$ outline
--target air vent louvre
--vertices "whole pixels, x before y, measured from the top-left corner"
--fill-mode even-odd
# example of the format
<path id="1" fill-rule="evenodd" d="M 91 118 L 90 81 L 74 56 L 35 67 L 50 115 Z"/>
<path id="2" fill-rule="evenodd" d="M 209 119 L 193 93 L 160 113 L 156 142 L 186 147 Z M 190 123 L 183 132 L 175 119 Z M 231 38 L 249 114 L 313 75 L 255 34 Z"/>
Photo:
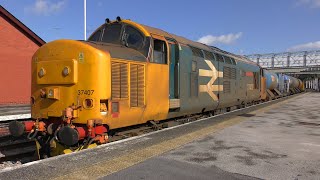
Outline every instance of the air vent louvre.
<path id="1" fill-rule="evenodd" d="M 128 64 L 126 63 L 112 62 L 111 67 L 111 88 L 112 98 L 115 99 L 128 98 Z"/>
<path id="2" fill-rule="evenodd" d="M 144 85 L 145 81 L 144 72 L 144 65 L 134 64 L 130 64 L 130 106 L 133 107 L 140 107 L 144 106 L 145 94 L 145 90 Z"/>

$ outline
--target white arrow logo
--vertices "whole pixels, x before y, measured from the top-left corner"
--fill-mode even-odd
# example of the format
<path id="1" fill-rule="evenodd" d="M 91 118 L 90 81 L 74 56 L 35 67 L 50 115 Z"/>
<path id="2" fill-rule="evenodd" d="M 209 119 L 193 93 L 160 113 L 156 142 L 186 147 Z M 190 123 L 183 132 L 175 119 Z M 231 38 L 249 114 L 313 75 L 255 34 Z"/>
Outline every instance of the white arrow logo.
<path id="1" fill-rule="evenodd" d="M 223 77 L 223 72 L 217 71 L 215 67 L 210 60 L 205 60 L 205 61 L 210 68 L 212 70 L 199 69 L 199 76 L 210 77 L 211 77 L 210 81 L 205 85 L 199 85 L 199 92 L 207 92 L 213 100 L 218 101 L 218 99 L 217 95 L 212 92 L 215 91 L 223 91 L 223 85 L 213 85 L 214 81 L 215 82 L 218 77 Z"/>

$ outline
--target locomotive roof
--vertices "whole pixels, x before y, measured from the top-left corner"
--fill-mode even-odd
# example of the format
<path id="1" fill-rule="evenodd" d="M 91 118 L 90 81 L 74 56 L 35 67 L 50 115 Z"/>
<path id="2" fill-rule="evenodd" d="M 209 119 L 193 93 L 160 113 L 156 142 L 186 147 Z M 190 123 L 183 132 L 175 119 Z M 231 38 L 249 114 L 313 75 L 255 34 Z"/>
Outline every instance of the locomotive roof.
<path id="1" fill-rule="evenodd" d="M 235 59 L 239 61 L 244 61 L 247 63 L 251 64 L 258 65 L 257 63 L 253 62 L 246 58 L 246 57 L 234 54 L 220 49 L 214 46 L 209 46 L 202 43 L 196 42 L 180 36 L 166 32 L 166 31 L 156 28 L 145 25 L 139 24 L 140 25 L 147 31 L 151 34 L 155 34 L 160 35 L 171 38 L 175 39 L 178 43 L 192 46 L 200 49 L 218 53 L 233 57 Z"/>
<path id="2" fill-rule="evenodd" d="M 234 54 L 220 49 L 214 46 L 209 46 L 205 44 L 193 41 L 183 37 L 170 33 L 167 32 L 161 29 L 137 23 L 133 21 L 127 19 L 125 20 L 121 20 L 121 22 L 129 24 L 136 27 L 137 28 L 144 33 L 145 36 L 150 36 L 151 34 L 163 36 L 169 38 L 175 39 L 178 43 L 191 46 L 194 47 L 204 50 L 221 54 L 234 58 L 236 61 L 240 61 L 245 62 L 245 63 L 254 65 L 259 66 L 258 64 L 254 62 L 243 56 Z M 111 23 L 118 23 L 118 21 L 111 21 Z"/>

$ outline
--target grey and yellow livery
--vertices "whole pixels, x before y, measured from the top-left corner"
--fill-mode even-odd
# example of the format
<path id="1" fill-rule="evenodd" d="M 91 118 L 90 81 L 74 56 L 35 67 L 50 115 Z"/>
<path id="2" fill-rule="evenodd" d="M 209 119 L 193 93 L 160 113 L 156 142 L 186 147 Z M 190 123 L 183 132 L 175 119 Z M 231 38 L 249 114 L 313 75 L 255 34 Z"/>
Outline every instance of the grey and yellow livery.
<path id="1" fill-rule="evenodd" d="M 159 121 L 182 116 L 205 112 L 228 111 L 232 107 L 238 107 L 269 98 L 267 91 L 266 80 L 269 76 L 256 64 L 243 57 L 172 34 L 162 30 L 139 24 L 130 20 L 123 20 L 118 17 L 116 21 L 110 21 L 109 19 L 94 32 L 87 41 L 58 40 L 45 44 L 34 54 L 32 64 L 32 92 L 31 97 L 32 115 L 33 121 L 16 122 L 10 123 L 10 131 L 12 135 L 19 136 L 26 132 L 37 139 L 39 146 L 39 152 L 42 157 L 71 152 L 70 149 L 79 150 L 108 142 L 110 130 L 116 131 L 121 128 L 145 123 L 149 121 Z M 293 79 L 290 84 L 295 84 Z"/>

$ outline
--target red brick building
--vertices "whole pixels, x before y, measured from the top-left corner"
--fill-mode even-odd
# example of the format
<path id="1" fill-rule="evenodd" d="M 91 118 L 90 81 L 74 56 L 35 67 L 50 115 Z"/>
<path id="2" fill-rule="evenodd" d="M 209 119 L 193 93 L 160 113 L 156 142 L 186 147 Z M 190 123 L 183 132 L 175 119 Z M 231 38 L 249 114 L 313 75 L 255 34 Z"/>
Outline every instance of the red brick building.
<path id="1" fill-rule="evenodd" d="M 32 56 L 39 47 L 46 43 L 21 22 L 5 9 L 0 5 L 0 105 L 17 104 L 30 104 L 31 78 L 31 60 Z"/>

